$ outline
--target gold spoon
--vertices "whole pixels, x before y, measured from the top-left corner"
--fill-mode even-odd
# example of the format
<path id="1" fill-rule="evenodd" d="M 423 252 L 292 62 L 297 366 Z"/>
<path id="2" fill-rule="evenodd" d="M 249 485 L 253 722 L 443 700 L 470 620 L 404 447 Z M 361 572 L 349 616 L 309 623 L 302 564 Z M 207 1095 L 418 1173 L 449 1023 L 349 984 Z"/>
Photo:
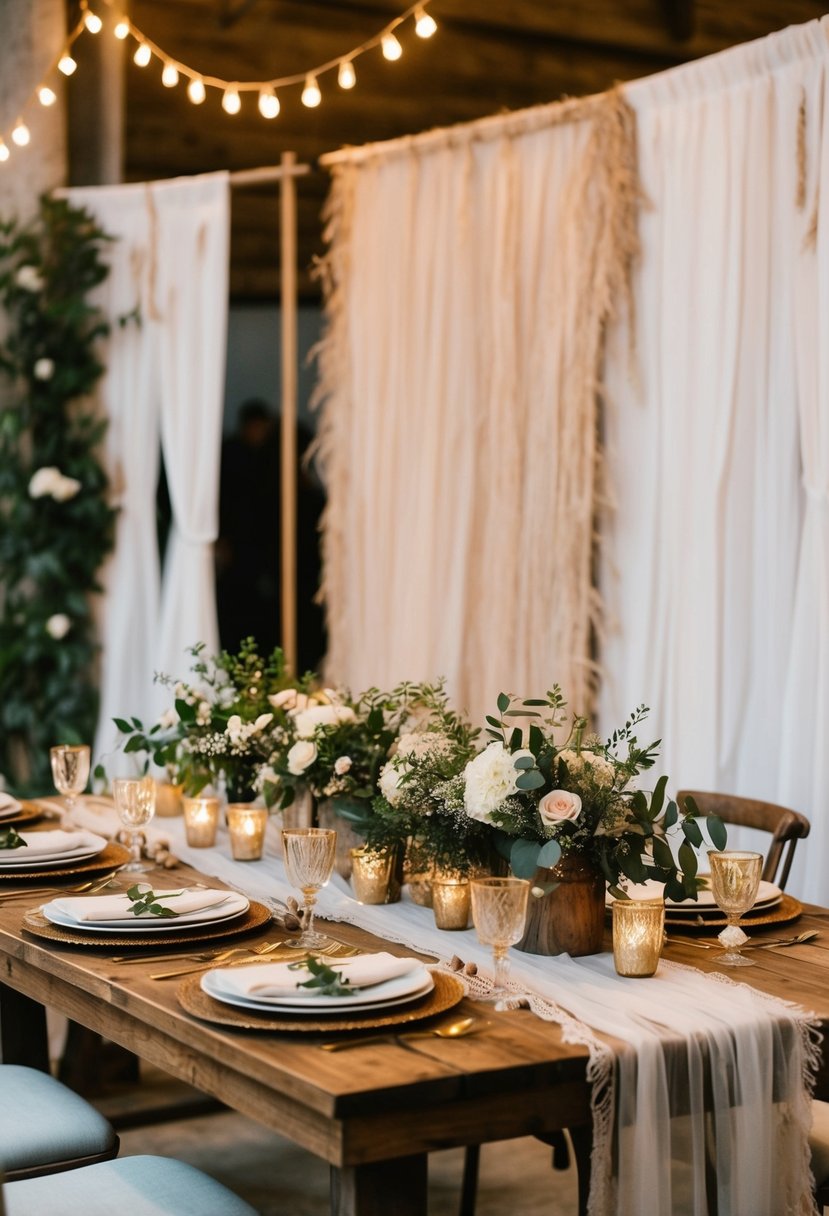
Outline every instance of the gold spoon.
<path id="1" fill-rule="evenodd" d="M 427 1039 L 431 1037 L 447 1038 L 451 1039 L 464 1037 L 480 1027 L 479 1019 L 471 1016 L 451 1022 L 445 1023 L 428 1030 L 401 1032 L 397 1034 L 386 1034 L 366 1037 L 356 1040 L 340 1040 L 320 1045 L 322 1050 L 332 1052 L 383 1042 L 392 1041 L 398 1038 L 408 1041 L 412 1039 Z"/>
<path id="2" fill-rule="evenodd" d="M 819 933 L 815 930 L 806 931 L 794 937 L 785 939 L 777 939 L 769 941 L 750 941 L 744 944 L 741 949 L 748 949 L 773 948 L 798 945 L 808 942 L 816 938 Z"/>

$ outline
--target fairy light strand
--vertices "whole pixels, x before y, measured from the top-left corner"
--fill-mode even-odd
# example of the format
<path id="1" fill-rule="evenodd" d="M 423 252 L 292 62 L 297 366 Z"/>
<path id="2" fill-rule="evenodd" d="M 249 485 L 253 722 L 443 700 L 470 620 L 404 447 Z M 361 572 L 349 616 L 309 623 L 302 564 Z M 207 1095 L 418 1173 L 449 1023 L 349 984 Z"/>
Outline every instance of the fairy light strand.
<path id="1" fill-rule="evenodd" d="M 358 46 L 319 65 L 293 74 L 262 80 L 233 81 L 205 74 L 177 59 L 148 37 L 121 11 L 122 0 L 97 0 L 96 8 L 105 5 L 116 17 L 111 33 L 122 42 L 130 38 L 136 43 L 131 57 L 139 67 L 147 68 L 157 60 L 161 66 L 161 84 L 171 92 L 183 82 L 189 102 L 197 106 L 205 100 L 209 89 L 218 90 L 223 111 L 235 115 L 242 109 L 242 94 L 257 94 L 257 111 L 266 121 L 277 117 L 282 108 L 276 91 L 302 85 L 301 102 L 308 108 L 318 107 L 322 100 L 320 77 L 336 71 L 339 89 L 349 90 L 357 84 L 354 59 L 378 47 L 387 61 L 399 60 L 403 50 L 395 32 L 410 18 L 414 18 L 415 34 L 422 39 L 430 38 L 437 30 L 437 24 L 426 10 L 429 0 L 419 0 Z M 78 64 L 70 51 L 83 32 L 97 38 L 104 25 L 101 15 L 90 6 L 90 0 L 80 0 L 80 17 L 40 81 L 22 106 L 12 126 L 0 134 L 0 163 L 10 159 L 10 142 L 21 148 L 28 143 L 29 129 L 22 116 L 36 99 L 44 106 L 51 106 L 58 98 L 48 82 L 57 70 L 67 77 L 75 72 Z"/>

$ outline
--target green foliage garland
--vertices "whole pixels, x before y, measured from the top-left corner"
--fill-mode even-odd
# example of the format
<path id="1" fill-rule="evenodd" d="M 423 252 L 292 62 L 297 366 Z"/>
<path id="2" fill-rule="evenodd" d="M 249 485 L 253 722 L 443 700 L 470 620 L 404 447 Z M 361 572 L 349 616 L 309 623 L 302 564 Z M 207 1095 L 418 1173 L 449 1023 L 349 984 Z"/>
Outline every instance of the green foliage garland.
<path id="1" fill-rule="evenodd" d="M 96 576 L 113 542 L 115 512 L 106 502 L 107 480 L 97 455 L 106 427 L 87 399 L 103 370 L 96 353 L 96 342 L 109 331 L 101 313 L 86 297 L 109 273 L 100 255 L 107 238 L 88 213 L 61 200 L 43 196 L 35 220 L 24 226 L 13 220 L 0 223 L 0 302 L 6 314 L 6 333 L 0 345 L 0 372 L 5 383 L 0 419 L 0 773 L 17 793 L 50 789 L 48 748 L 58 742 L 91 742 L 98 710 L 94 666 L 96 648 L 90 598 L 99 589 Z"/>

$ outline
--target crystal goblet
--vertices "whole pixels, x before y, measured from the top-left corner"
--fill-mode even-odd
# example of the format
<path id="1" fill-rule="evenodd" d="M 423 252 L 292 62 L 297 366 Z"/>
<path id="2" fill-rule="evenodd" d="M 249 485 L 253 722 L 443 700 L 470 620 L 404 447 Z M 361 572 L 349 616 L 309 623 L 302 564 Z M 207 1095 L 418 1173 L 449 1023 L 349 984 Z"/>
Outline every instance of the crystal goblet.
<path id="1" fill-rule="evenodd" d="M 520 940 L 524 932 L 530 883 L 526 879 L 490 877 L 471 880 L 470 887 L 473 923 L 480 943 L 492 946 L 494 969 L 494 988 L 488 999 L 494 1002 L 497 1011 L 506 1008 L 504 1002 L 510 994 L 507 987 L 510 964 L 508 948 Z"/>
<path id="2" fill-rule="evenodd" d="M 282 830 L 285 870 L 291 883 L 303 892 L 304 904 L 304 927 L 298 940 L 288 943 L 291 947 L 304 950 L 318 949 L 329 944 L 329 939 L 314 930 L 313 920 L 318 891 L 327 885 L 333 871 L 336 854 L 336 831 L 331 829 L 305 828 L 294 828 Z"/>
<path id="3" fill-rule="evenodd" d="M 89 778 L 90 766 L 90 747 L 86 745 L 77 745 L 61 744 L 50 748 L 50 757 L 53 780 L 56 789 L 64 798 L 65 810 L 61 818 L 61 827 L 68 828 L 76 826 L 73 815 L 79 797 L 86 787 Z"/>
<path id="4" fill-rule="evenodd" d="M 733 967 L 750 966 L 755 963 L 742 955 L 741 948 L 747 938 L 739 927 L 740 917 L 752 907 L 756 901 L 763 864 L 763 855 L 754 852 L 729 850 L 707 854 L 710 867 L 712 892 L 717 904 L 726 915 L 728 926 L 718 935 L 725 952 L 716 959 L 722 965 Z"/>
<path id="5" fill-rule="evenodd" d="M 154 779 L 150 775 L 142 778 L 117 778 L 113 780 L 112 787 L 113 796 L 120 819 L 130 834 L 129 846 L 132 854 L 132 860 L 123 867 L 125 873 L 142 873 L 152 869 L 152 865 L 141 861 L 140 829 L 151 821 L 155 812 L 156 787 Z"/>

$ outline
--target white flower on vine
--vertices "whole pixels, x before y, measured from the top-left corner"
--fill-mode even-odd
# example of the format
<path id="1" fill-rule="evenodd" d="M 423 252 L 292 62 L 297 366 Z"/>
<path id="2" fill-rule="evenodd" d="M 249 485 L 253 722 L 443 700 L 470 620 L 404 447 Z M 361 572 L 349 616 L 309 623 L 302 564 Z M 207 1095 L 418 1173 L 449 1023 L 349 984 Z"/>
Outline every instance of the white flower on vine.
<path id="1" fill-rule="evenodd" d="M 287 755 L 287 766 L 290 773 L 296 776 L 300 776 L 313 764 L 317 757 L 317 747 L 311 740 L 298 740 L 291 748 Z"/>
<path id="2" fill-rule="evenodd" d="M 55 366 L 54 361 L 47 357 L 41 357 L 33 364 L 33 375 L 35 379 L 42 381 L 48 381 L 53 377 Z"/>
<path id="3" fill-rule="evenodd" d="M 66 476 L 55 466 L 43 466 L 37 470 L 30 479 L 28 489 L 29 496 L 35 499 L 48 496 L 59 502 L 67 501 L 76 495 L 81 488 L 81 482 L 76 479 Z"/>
<path id="4" fill-rule="evenodd" d="M 179 715 L 174 707 L 170 707 L 163 713 L 159 719 L 159 726 L 163 729 L 169 729 L 175 726 L 179 720 Z"/>
<path id="5" fill-rule="evenodd" d="M 46 622 L 45 628 L 48 634 L 55 640 L 60 640 L 64 638 L 69 631 L 72 623 L 70 619 L 66 614 L 58 613 L 51 616 Z"/>
<path id="6" fill-rule="evenodd" d="M 298 738 L 303 739 L 311 739 L 318 727 L 332 727 L 340 724 L 355 721 L 355 715 L 351 707 L 328 704 L 326 705 L 313 705 L 306 709 L 293 713 L 295 731 Z"/>
<path id="7" fill-rule="evenodd" d="M 307 709 L 310 698 L 305 694 L 300 692 L 295 688 L 287 688 L 268 696 L 268 702 L 276 709 L 283 709 L 287 711 Z"/>
<path id="8" fill-rule="evenodd" d="M 211 708 L 210 703 L 206 700 L 201 700 L 198 705 L 196 713 L 196 724 L 204 726 L 209 725 L 211 721 Z"/>
<path id="9" fill-rule="evenodd" d="M 81 482 L 77 479 L 61 475 L 57 483 L 52 491 L 52 497 L 55 501 L 62 502 L 68 501 L 76 495 L 81 489 Z"/>
<path id="10" fill-rule="evenodd" d="M 378 784 L 380 792 L 392 806 L 396 805 L 400 798 L 400 780 L 402 775 L 401 771 L 395 764 L 390 762 L 384 765 L 379 774 Z"/>
<path id="11" fill-rule="evenodd" d="M 44 280 L 39 270 L 34 266 L 30 264 L 25 264 L 19 267 L 15 275 L 15 282 L 17 286 L 23 290 L 35 293 L 42 291 L 44 284 Z"/>
<path id="12" fill-rule="evenodd" d="M 335 773 L 339 776 L 342 776 L 348 773 L 352 767 L 352 760 L 350 756 L 345 755 L 339 757 L 335 760 L 334 769 Z"/>

